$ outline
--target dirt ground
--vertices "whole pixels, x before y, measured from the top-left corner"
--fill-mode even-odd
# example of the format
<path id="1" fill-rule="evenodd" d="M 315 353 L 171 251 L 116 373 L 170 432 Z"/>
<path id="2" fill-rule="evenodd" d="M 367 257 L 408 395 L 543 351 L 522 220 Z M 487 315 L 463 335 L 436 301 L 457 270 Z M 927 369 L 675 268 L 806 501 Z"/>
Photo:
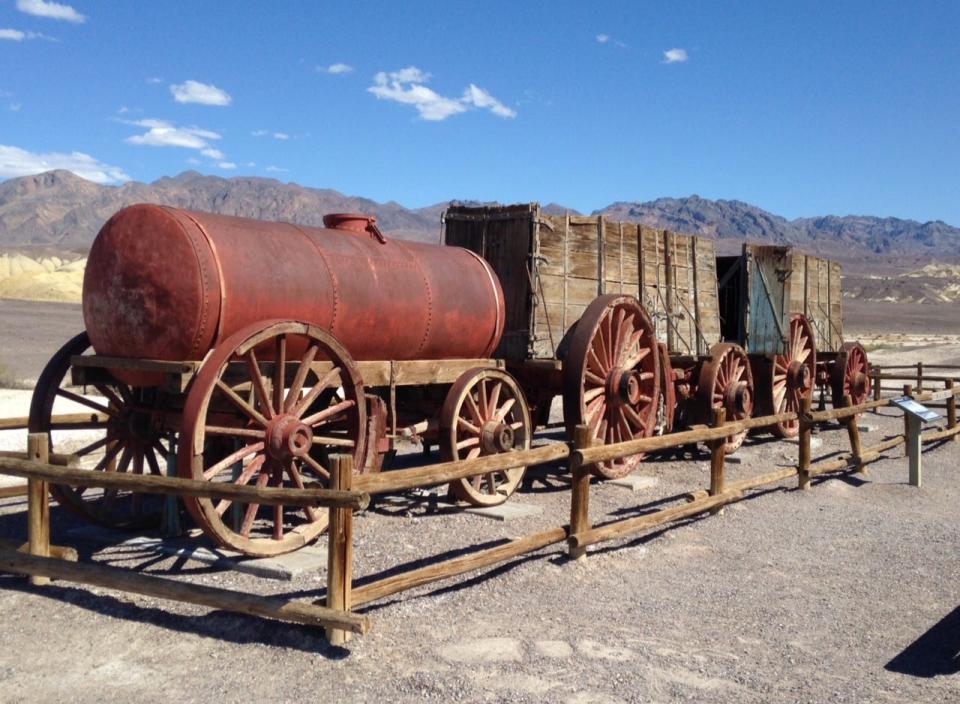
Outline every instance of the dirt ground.
<path id="1" fill-rule="evenodd" d="M 343 648 L 330 648 L 315 630 L 65 583 L 34 589 L 20 577 L 0 576 L 0 607 L 8 616 L 0 638 L 0 701 L 365 701 L 733 702 L 957 702 L 960 698 L 959 443 L 948 442 L 924 454 L 923 488 L 910 488 L 901 449 L 869 467 L 869 475 L 828 478 L 802 493 L 789 481 L 752 495 L 718 515 L 691 520 L 648 535 L 597 546 L 582 563 L 569 562 L 559 546 L 487 570 L 400 595 L 368 607 L 374 630 Z M 541 508 L 541 514 L 502 523 L 466 514 L 429 496 L 414 494 L 378 505 L 356 517 L 355 567 L 358 580 L 568 522 L 569 486 L 562 466 L 532 470 L 514 502 Z M 159 555 L 149 550 L 94 542 L 75 519 L 54 507 L 54 541 L 78 546 L 83 558 L 207 584 L 310 599 L 323 597 L 324 570 L 283 583 Z M 594 524 L 676 503 L 681 493 L 707 485 L 709 458 L 700 454 L 680 459 L 653 457 L 638 472 L 657 481 L 641 493 L 598 483 L 591 489 L 591 517 Z M 797 445 L 760 436 L 751 439 L 728 466 L 728 482 L 797 462 Z M 943 336 L 918 348 L 882 347 L 875 352 L 886 360 L 949 359 L 955 347 Z M 900 415 L 886 409 L 862 418 L 866 443 L 873 443 L 903 427 Z M 23 500 L 0 501 L 0 537 L 25 538 Z M 834 426 L 820 432 L 816 458 L 847 448 L 846 432 Z M 0 306 L 5 331 L 16 316 L 39 315 L 44 309 Z M 5 396 L 1 415 L 16 415 L 27 394 Z M 3 355 L 21 343 L 4 341 Z"/>

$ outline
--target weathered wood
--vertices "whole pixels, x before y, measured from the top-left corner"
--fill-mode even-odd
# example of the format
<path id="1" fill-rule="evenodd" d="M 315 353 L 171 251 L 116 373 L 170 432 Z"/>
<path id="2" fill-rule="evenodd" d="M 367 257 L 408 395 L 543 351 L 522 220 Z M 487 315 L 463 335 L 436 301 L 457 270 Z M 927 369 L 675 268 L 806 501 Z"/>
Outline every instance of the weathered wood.
<path id="1" fill-rule="evenodd" d="M 350 612 L 351 606 L 353 547 L 353 517 L 352 510 L 348 508 L 330 508 L 329 528 L 327 607 L 337 612 Z M 330 480 L 331 485 L 341 491 L 350 491 L 353 472 L 352 455 L 339 455 L 334 458 Z M 342 645 L 350 639 L 350 633 L 344 629 L 333 627 L 327 627 L 327 638 L 332 645 Z"/>
<path id="2" fill-rule="evenodd" d="M 71 486 L 126 490 L 131 492 L 216 499 L 249 504 L 253 503 L 272 506 L 311 507 L 340 506 L 363 509 L 369 505 L 369 495 L 357 491 L 345 492 L 320 488 L 318 484 L 310 483 L 303 489 L 239 486 L 231 484 L 159 476 L 109 472 L 94 472 L 89 470 L 69 467 L 58 467 L 31 461 L 0 457 L 0 474 L 43 480 L 50 483 Z"/>
<path id="3" fill-rule="evenodd" d="M 730 483 L 726 485 L 725 491 L 740 492 L 742 493 L 755 488 L 787 479 L 796 476 L 798 472 L 797 467 L 789 467 L 776 470 L 758 476 Z M 686 494 L 685 499 L 692 502 L 706 498 L 710 496 L 709 490 L 697 490 Z"/>
<path id="4" fill-rule="evenodd" d="M 716 496 L 723 493 L 725 481 L 724 471 L 725 467 L 725 453 L 724 449 L 725 439 L 716 439 L 709 442 L 711 453 L 710 476 L 710 484 L 709 495 Z M 725 425 L 726 417 L 726 411 L 724 407 L 714 408 L 713 421 L 713 428 L 720 428 Z M 723 508 L 718 507 L 711 510 L 711 514 L 718 514 Z"/>
<path id="5" fill-rule="evenodd" d="M 353 589 L 352 596 L 354 606 L 365 604 L 399 592 L 459 575 L 510 559 L 564 541 L 568 535 L 567 528 L 554 528 L 513 540 L 504 544 L 378 580 Z"/>
<path id="6" fill-rule="evenodd" d="M 954 389 L 954 381 L 952 378 L 945 381 L 945 390 L 950 392 L 947 402 L 946 410 L 947 412 L 947 429 L 953 429 L 957 427 L 957 402 Z"/>
<path id="7" fill-rule="evenodd" d="M 809 473 L 811 477 L 833 472 L 851 469 L 856 469 L 859 465 L 873 462 L 880 458 L 883 453 L 904 443 L 904 436 L 898 436 L 866 448 L 862 448 L 860 457 L 855 456 L 851 453 L 841 453 L 835 459 L 816 463 L 810 467 Z"/>
<path id="8" fill-rule="evenodd" d="M 49 545 L 49 557 L 73 562 L 77 562 L 78 558 L 78 553 L 76 549 L 71 547 L 55 545 Z M 15 541 L 0 538 L 0 549 L 10 551 L 14 551 L 25 554 L 30 554 L 30 549 L 29 542 L 21 544 Z"/>
<path id="9" fill-rule="evenodd" d="M 576 535 L 590 529 L 589 512 L 589 487 L 592 473 L 589 465 L 571 466 L 572 486 L 571 501 L 570 534 Z M 591 445 L 593 435 L 588 425 L 580 425 L 575 428 L 574 437 L 574 444 L 577 449 L 585 449 Z M 578 560 L 584 559 L 586 555 L 586 548 L 569 547 L 568 555 L 571 559 Z"/>
<path id="10" fill-rule="evenodd" d="M 80 458 L 72 454 L 50 453 L 48 457 L 47 463 L 52 465 L 61 466 L 70 466 L 79 462 Z M 25 452 L 7 451 L 0 451 L 0 458 L 11 458 L 16 459 L 29 460 L 29 453 Z"/>
<path id="11" fill-rule="evenodd" d="M 882 389 L 881 378 L 881 369 L 879 365 L 871 365 L 871 374 L 873 377 L 873 400 L 878 402 L 881 398 Z M 873 412 L 877 412 L 875 408 Z"/>
<path id="12" fill-rule="evenodd" d="M 845 424 L 851 449 L 851 453 L 853 458 L 862 458 L 862 454 L 861 439 L 859 429 L 858 417 L 855 415 L 847 417 Z M 854 406 L 851 395 L 845 395 L 843 401 L 844 408 L 850 408 Z M 856 467 L 856 472 L 865 475 L 867 474 L 867 470 L 861 459 L 860 462 Z"/>
<path id="13" fill-rule="evenodd" d="M 75 563 L 49 557 L 41 557 L 4 550 L 0 552 L 0 572 L 39 576 L 175 601 L 317 627 L 335 627 L 355 633 L 367 633 L 370 627 L 369 617 L 361 615 L 334 611 L 324 607 L 277 597 L 256 595 L 137 573 L 105 565 L 80 562 Z"/>
<path id="14" fill-rule="evenodd" d="M 762 418 L 753 418 L 727 423 L 722 429 L 707 427 L 676 433 L 632 440 L 621 443 L 594 446 L 584 450 L 574 450 L 571 457 L 574 464 L 592 464 L 634 454 L 645 453 L 724 438 L 742 431 L 757 428 L 776 423 L 797 419 L 797 413 L 784 413 Z"/>
<path id="15" fill-rule="evenodd" d="M 600 542 L 624 537 L 668 523 L 687 518 L 709 511 L 742 498 L 742 494 L 728 489 L 723 493 L 635 518 L 625 519 L 593 528 L 579 535 L 568 537 L 568 544 L 572 547 L 582 548 Z"/>
<path id="16" fill-rule="evenodd" d="M 899 381 L 906 380 L 910 380 L 915 382 L 918 378 L 918 374 L 902 374 L 883 373 L 879 376 L 883 380 L 895 380 Z M 947 380 L 955 378 L 955 376 L 941 375 L 934 375 L 924 374 L 922 378 L 924 382 L 946 382 Z"/>
<path id="17" fill-rule="evenodd" d="M 107 414 L 92 412 L 87 413 L 76 413 L 55 415 L 51 418 L 51 422 L 56 426 L 65 424 L 88 423 L 105 423 L 109 417 Z M 0 418 L 0 430 L 12 430 L 27 429 L 29 426 L 29 417 Z"/>
<path id="18" fill-rule="evenodd" d="M 956 427 L 939 430 L 934 430 L 921 434 L 921 442 L 926 443 L 953 438 L 960 438 L 960 426 L 954 426 Z"/>
<path id="19" fill-rule="evenodd" d="M 798 489 L 803 490 L 809 490 L 810 484 L 811 446 L 813 423 L 810 419 L 810 410 L 812 399 L 806 396 L 802 401 L 799 417 L 799 431 L 798 446 L 799 450 L 798 467 Z"/>
<path id="20" fill-rule="evenodd" d="M 31 476 L 28 480 L 27 494 L 28 500 L 28 548 L 31 555 L 42 557 L 50 557 L 50 533 L 49 488 L 44 480 Z M 28 437 L 28 446 L 27 453 L 30 461 L 43 464 L 47 463 L 49 450 L 49 440 L 46 433 L 30 433 Z M 49 578 L 39 575 L 30 576 L 31 585 L 39 586 L 49 584 Z"/>
<path id="21" fill-rule="evenodd" d="M 570 456 L 570 449 L 566 444 L 554 443 L 537 448 L 496 454 L 474 459 L 440 463 L 433 465 L 374 474 L 365 474 L 356 476 L 353 481 L 354 490 L 374 494 L 394 493 L 420 487 L 427 487 L 447 483 L 455 480 L 518 467 L 535 465 L 564 459 Z"/>
<path id="22" fill-rule="evenodd" d="M 903 420 L 904 430 L 903 434 L 906 439 L 909 439 L 910 427 L 910 421 L 909 414 L 904 411 L 903 414 Z M 904 384 L 902 389 L 904 397 L 914 397 L 912 384 Z M 905 452 L 909 457 L 909 442 L 905 446 Z"/>
<path id="23" fill-rule="evenodd" d="M 0 487 L 0 499 L 10 498 L 24 496 L 28 495 L 28 484 L 17 485 Z"/>

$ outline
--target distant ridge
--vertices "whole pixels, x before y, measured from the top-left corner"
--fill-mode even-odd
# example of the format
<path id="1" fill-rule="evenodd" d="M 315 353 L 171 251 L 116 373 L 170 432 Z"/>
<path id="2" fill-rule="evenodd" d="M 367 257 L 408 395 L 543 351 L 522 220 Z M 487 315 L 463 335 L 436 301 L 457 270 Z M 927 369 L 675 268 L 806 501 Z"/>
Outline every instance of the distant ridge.
<path id="1" fill-rule="evenodd" d="M 450 201 L 412 210 L 392 201 L 383 203 L 361 197 L 345 195 L 331 189 L 316 189 L 266 178 L 246 177 L 222 178 L 189 171 L 148 184 L 131 181 L 120 186 L 102 186 L 85 180 L 69 172 L 59 170 L 0 182 L 0 248 L 13 249 L 42 247 L 52 250 L 85 252 L 103 223 L 120 208 L 140 201 L 260 219 L 287 221 L 305 225 L 322 225 L 322 215 L 333 212 L 365 212 L 377 216 L 383 230 L 391 236 L 435 243 L 439 238 L 441 213 L 451 203 L 479 204 L 474 201 Z M 790 220 L 737 200 L 710 200 L 694 195 L 683 198 L 661 198 L 647 202 L 617 202 L 594 212 L 616 220 L 625 220 L 719 239 L 721 248 L 728 251 L 744 241 L 790 245 L 815 253 L 847 261 L 871 259 L 919 261 L 960 257 L 960 230 L 939 221 L 923 223 L 910 220 L 864 216 L 827 216 Z M 548 214 L 577 213 L 561 204 L 549 203 L 542 208 Z"/>

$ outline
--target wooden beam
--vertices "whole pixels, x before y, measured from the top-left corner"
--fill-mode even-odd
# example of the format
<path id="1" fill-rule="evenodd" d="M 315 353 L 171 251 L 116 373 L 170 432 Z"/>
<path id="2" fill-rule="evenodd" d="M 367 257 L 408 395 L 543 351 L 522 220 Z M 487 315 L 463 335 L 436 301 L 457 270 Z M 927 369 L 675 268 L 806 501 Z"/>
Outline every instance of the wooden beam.
<path id="1" fill-rule="evenodd" d="M 735 421 L 725 424 L 722 429 L 707 427 L 665 435 L 639 439 L 613 444 L 595 446 L 582 450 L 574 450 L 571 456 L 574 464 L 591 464 L 640 453 L 645 453 L 723 438 L 741 431 L 768 426 L 773 424 L 797 419 L 797 413 L 784 413 L 776 415 Z"/>
<path id="2" fill-rule="evenodd" d="M 810 477 L 812 430 L 813 423 L 810 419 L 811 398 L 806 397 L 802 399 L 801 411 L 799 415 L 798 462 L 798 489 L 807 491 L 810 487 Z"/>
<path id="3" fill-rule="evenodd" d="M 316 484 L 309 484 L 305 489 L 262 488 L 188 479 L 124 473 L 101 472 L 69 467 L 57 467 L 47 464 L 10 458 L 0 458 L 0 474 L 43 480 L 52 484 L 80 487 L 93 487 L 124 490 L 139 493 L 197 497 L 274 506 L 278 505 L 304 507 L 335 506 L 363 509 L 369 505 L 369 495 L 354 491 L 347 492 L 318 488 Z"/>
<path id="4" fill-rule="evenodd" d="M 725 491 L 743 492 L 769 484 L 791 478 L 797 475 L 798 471 L 797 467 L 789 467 L 776 470 L 758 476 L 726 484 Z M 689 493 L 684 497 L 690 502 L 704 499 L 710 496 L 709 490 L 699 490 Z"/>
<path id="5" fill-rule="evenodd" d="M 590 528 L 589 513 L 589 487 L 591 479 L 591 468 L 588 464 L 570 467 L 572 482 L 571 503 L 570 512 L 570 534 L 574 535 L 582 533 Z M 579 425 L 575 428 L 574 437 L 575 448 L 582 449 L 589 448 L 594 437 L 588 425 Z M 586 559 L 586 549 L 578 547 L 569 547 L 568 552 L 569 558 L 575 560 Z"/>
<path id="6" fill-rule="evenodd" d="M 367 616 L 335 611 L 324 607 L 302 602 L 291 601 L 281 597 L 255 595 L 160 577 L 146 575 L 104 565 L 79 562 L 75 563 L 48 557 L 21 554 L 14 551 L 1 550 L 0 555 L 0 572 L 39 576 L 180 602 L 318 627 L 335 627 L 355 633 L 366 633 L 371 626 Z"/>
<path id="7" fill-rule="evenodd" d="M 49 545 L 50 557 L 73 562 L 78 562 L 78 554 L 76 549 L 71 547 L 55 545 Z M 4 539 L 0 539 L 0 550 L 14 551 L 25 554 L 29 554 L 29 542 L 20 544 L 15 541 Z"/>
<path id="8" fill-rule="evenodd" d="M 413 488 L 433 486 L 472 476 L 519 467 L 540 464 L 564 459 L 570 456 L 570 448 L 564 443 L 553 443 L 539 448 L 496 454 L 469 460 L 454 461 L 427 466 L 374 474 L 366 474 L 355 476 L 353 482 L 354 490 L 365 492 L 372 495 L 405 491 Z"/>
<path id="9" fill-rule="evenodd" d="M 110 417 L 106 414 L 91 412 L 81 413 L 62 414 L 51 417 L 51 422 L 55 425 L 59 424 L 80 423 L 105 423 Z M 29 417 L 13 417 L 0 419 L 0 430 L 12 430 L 25 429 L 29 428 Z"/>
<path id="10" fill-rule="evenodd" d="M 570 536 L 568 542 L 571 547 L 583 547 L 600 542 L 624 537 L 668 523 L 687 518 L 709 511 L 742 498 L 742 493 L 728 490 L 721 494 L 634 518 L 625 519 L 594 528 L 577 536 Z"/>
<path id="11" fill-rule="evenodd" d="M 479 569 L 494 564 L 564 541 L 568 535 L 567 528 L 554 528 L 513 540 L 505 544 L 486 549 L 431 565 L 381 579 L 352 589 L 352 602 L 355 607 L 377 600 L 396 593 Z"/>
<path id="12" fill-rule="evenodd" d="M 725 439 L 715 439 L 710 442 L 711 457 L 710 474 L 710 487 L 709 492 L 710 496 L 716 496 L 724 492 L 725 476 Z M 713 428 L 721 428 L 725 425 L 726 411 L 724 407 L 714 408 Z M 711 510 L 711 514 L 718 514 L 723 508 L 718 507 Z"/>
<path id="13" fill-rule="evenodd" d="M 353 515 L 351 509 L 330 508 L 329 525 L 327 607 L 338 612 L 349 612 L 351 608 L 352 567 L 353 553 Z M 343 491 L 350 491 L 353 472 L 352 455 L 339 455 L 334 458 L 330 480 L 331 486 Z M 350 638 L 349 631 L 334 627 L 327 627 L 327 640 L 333 645 L 343 646 Z"/>
<path id="14" fill-rule="evenodd" d="M 39 478 L 29 477 L 27 486 L 28 506 L 28 547 L 30 555 L 42 557 L 50 557 L 50 529 L 49 488 L 47 482 Z M 27 453 L 30 461 L 43 464 L 48 461 L 49 441 L 47 433 L 30 433 L 28 437 L 28 446 Z M 50 583 L 49 578 L 41 575 L 31 575 L 29 582 L 35 586 L 42 586 Z"/>

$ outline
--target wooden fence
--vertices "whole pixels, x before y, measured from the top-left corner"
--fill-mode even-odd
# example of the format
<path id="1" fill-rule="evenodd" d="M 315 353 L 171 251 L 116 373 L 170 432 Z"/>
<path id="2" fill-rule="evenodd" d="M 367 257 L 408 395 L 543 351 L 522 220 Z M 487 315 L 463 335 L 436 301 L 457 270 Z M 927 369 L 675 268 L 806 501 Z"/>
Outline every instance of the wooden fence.
<path id="1" fill-rule="evenodd" d="M 813 477 L 841 471 L 866 472 L 866 465 L 906 442 L 906 432 L 863 448 L 857 418 L 864 411 L 890 406 L 890 399 L 879 399 L 855 406 L 847 399 L 844 408 L 813 412 L 807 402 L 800 412 L 729 422 L 719 410 L 710 425 L 674 434 L 591 447 L 587 426 L 577 427 L 573 444 L 555 443 L 534 449 L 370 475 L 354 475 L 350 456 L 334 457 L 329 489 L 311 487 L 304 490 L 228 486 L 175 478 L 97 473 L 48 463 L 46 435 L 30 434 L 28 459 L 0 458 L 0 473 L 28 478 L 28 543 L 18 549 L 0 540 L 0 571 L 29 575 L 36 584 L 54 578 L 326 628 L 330 643 L 343 645 L 353 633 L 366 633 L 371 620 L 353 609 L 398 593 L 498 563 L 563 542 L 571 559 L 585 560 L 587 546 L 632 535 L 704 513 L 715 513 L 726 504 L 742 499 L 748 490 L 796 477 L 798 489 L 809 490 Z M 47 482 L 129 490 L 134 492 L 238 500 L 255 503 L 329 507 L 330 517 L 326 604 L 258 596 L 139 574 L 103 565 L 76 563 L 76 553 L 51 544 Z M 371 495 L 391 493 L 484 475 L 490 472 L 566 460 L 572 481 L 569 523 L 540 531 L 495 546 L 356 585 L 353 578 L 353 512 L 367 506 Z M 685 503 L 635 517 L 617 519 L 594 526 L 590 517 L 591 464 L 626 456 L 685 446 L 705 442 L 711 451 L 709 488 L 689 492 Z M 788 420 L 800 421 L 798 464 L 727 484 L 722 440 L 732 434 Z M 814 426 L 835 420 L 846 428 L 851 451 L 813 462 L 811 438 Z M 959 437 L 953 380 L 946 380 L 946 392 L 914 394 L 915 399 L 922 402 L 945 394 L 947 427 L 922 434 L 922 442 L 941 442 Z"/>

